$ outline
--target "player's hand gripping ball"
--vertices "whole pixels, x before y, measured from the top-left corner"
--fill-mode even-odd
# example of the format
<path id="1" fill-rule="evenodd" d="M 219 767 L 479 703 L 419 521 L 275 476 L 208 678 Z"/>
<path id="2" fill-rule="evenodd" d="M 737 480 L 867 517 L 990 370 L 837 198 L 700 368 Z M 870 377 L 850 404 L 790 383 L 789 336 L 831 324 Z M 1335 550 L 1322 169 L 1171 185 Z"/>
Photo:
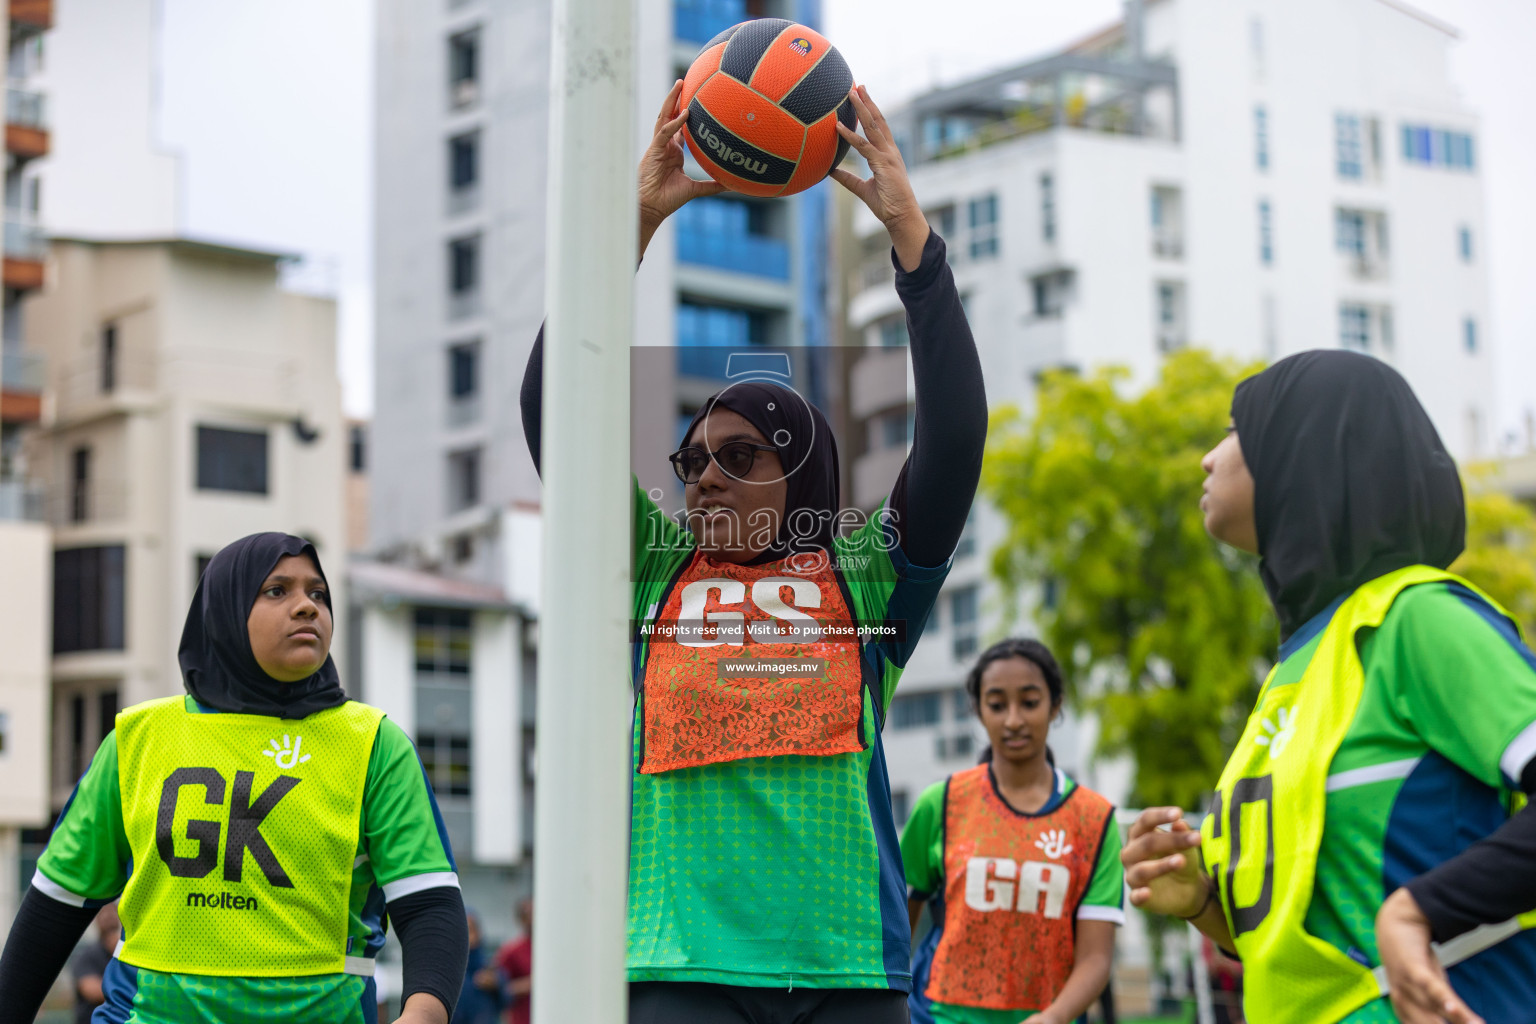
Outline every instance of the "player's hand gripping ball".
<path id="1" fill-rule="evenodd" d="M 716 181 L 736 192 L 757 197 L 779 197 L 800 192 L 823 180 L 843 158 L 849 145 L 836 131 L 837 120 L 853 130 L 856 119 L 848 95 L 854 80 L 840 52 L 815 30 L 787 20 L 766 18 L 743 22 L 721 33 L 705 45 L 686 76 L 679 103 L 689 114 L 683 133 L 697 161 Z"/>

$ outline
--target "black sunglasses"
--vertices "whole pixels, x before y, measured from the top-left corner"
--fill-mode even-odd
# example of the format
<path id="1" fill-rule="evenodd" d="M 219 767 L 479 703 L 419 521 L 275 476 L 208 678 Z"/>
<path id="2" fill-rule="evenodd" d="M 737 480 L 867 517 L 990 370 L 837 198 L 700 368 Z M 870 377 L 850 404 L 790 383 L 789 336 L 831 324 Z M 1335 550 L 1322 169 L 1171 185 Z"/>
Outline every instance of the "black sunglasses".
<path id="1" fill-rule="evenodd" d="M 735 479 L 745 479 L 752 469 L 759 452 L 778 452 L 778 447 L 738 440 L 729 442 L 712 452 L 700 447 L 684 447 L 668 456 L 680 481 L 689 485 L 697 484 L 711 459 L 729 476 Z"/>

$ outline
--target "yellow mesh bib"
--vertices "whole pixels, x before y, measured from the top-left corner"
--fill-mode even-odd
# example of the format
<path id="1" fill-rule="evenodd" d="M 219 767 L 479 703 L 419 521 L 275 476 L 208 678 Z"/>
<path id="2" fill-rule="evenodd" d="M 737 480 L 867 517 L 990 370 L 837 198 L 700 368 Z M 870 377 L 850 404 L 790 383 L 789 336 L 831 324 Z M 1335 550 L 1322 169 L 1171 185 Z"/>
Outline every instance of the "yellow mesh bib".
<path id="1" fill-rule="evenodd" d="M 183 696 L 138 704 L 117 716 L 119 779 L 125 831 L 132 851 L 132 871 L 120 904 L 125 940 L 118 957 L 130 965 L 166 972 L 229 976 L 303 976 L 348 971 L 346 936 L 350 890 L 368 762 L 383 711 L 353 701 L 294 721 L 264 716 L 187 711 Z"/>
<path id="2" fill-rule="evenodd" d="M 1252 1024 L 1330 1024 L 1383 995 L 1383 976 L 1305 930 L 1304 920 L 1312 895 L 1324 823 L 1327 778 L 1333 758 L 1346 735 L 1361 699 L 1365 678 L 1354 638 L 1361 629 L 1379 627 L 1398 595 L 1409 586 L 1436 581 L 1453 582 L 1476 592 L 1502 613 L 1500 606 L 1468 582 L 1446 571 L 1414 565 L 1371 580 L 1349 596 L 1333 615 L 1304 674 L 1296 684 L 1275 689 L 1267 684 L 1219 781 L 1213 809 L 1202 825 L 1202 851 L 1244 968 L 1244 1008 Z"/>

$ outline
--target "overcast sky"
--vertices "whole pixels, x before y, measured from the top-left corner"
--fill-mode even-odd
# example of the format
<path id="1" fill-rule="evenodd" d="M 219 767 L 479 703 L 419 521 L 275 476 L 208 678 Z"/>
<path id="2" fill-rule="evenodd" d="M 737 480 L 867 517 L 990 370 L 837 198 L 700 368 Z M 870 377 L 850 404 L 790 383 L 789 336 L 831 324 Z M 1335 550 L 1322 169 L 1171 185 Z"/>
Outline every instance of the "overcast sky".
<path id="1" fill-rule="evenodd" d="M 311 258 L 302 286 L 333 292 L 340 300 L 340 365 L 347 409 L 356 415 L 371 412 L 371 121 L 373 0 L 225 0 L 163 0 L 165 21 L 162 117 L 162 139 L 181 154 L 188 232 L 301 253 Z M 1492 269 L 1492 340 L 1499 367 L 1501 418 L 1508 429 L 1519 425 L 1525 409 L 1536 409 L 1536 188 L 1536 62 L 1530 55 L 1536 36 L 1536 4 L 1528 0 L 1415 0 L 1415 6 L 1459 28 L 1462 39 L 1452 47 L 1452 77 L 1482 119 L 1479 158 L 1488 207 L 1488 256 Z M 944 0 L 937 18 L 932 0 L 824 0 L 825 33 L 838 45 L 858 77 L 886 105 L 927 88 L 1050 51 L 1116 19 L 1120 0 Z"/>

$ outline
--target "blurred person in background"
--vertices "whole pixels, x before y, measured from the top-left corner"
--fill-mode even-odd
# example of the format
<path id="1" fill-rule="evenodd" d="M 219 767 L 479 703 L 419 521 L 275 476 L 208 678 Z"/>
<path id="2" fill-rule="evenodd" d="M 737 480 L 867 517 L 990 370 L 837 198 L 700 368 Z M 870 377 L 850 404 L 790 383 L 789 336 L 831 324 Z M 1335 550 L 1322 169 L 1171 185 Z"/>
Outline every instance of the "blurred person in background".
<path id="1" fill-rule="evenodd" d="M 935 925 L 918 946 L 910 1005 L 913 1024 L 1070 1024 L 1099 999 L 1110 977 L 1116 930 L 1124 921 L 1120 836 L 1111 803 L 1056 769 L 1048 744 L 1051 720 L 1060 712 L 1064 694 L 1062 671 L 1050 651 L 1037 640 L 1007 639 L 983 651 L 966 679 L 966 692 L 991 741 L 979 764 L 923 791 L 900 838 L 913 928 L 927 902 Z"/>
<path id="2" fill-rule="evenodd" d="M 504 980 L 509 1005 L 508 1018 L 509 1024 L 531 1024 L 533 900 L 525 899 L 518 904 L 517 912 L 522 931 L 519 937 L 505 943 L 497 953 L 496 964 Z"/>
<path id="3" fill-rule="evenodd" d="M 452 1016 L 452 1024 L 498 1024 L 502 1005 L 501 991 L 502 982 L 496 965 L 485 950 L 479 916 L 472 910 L 467 910 L 466 918 L 469 947 L 464 976 L 457 1005 Z"/>
<path id="4" fill-rule="evenodd" d="M 122 931 L 114 902 L 101 908 L 94 920 L 97 936 L 96 940 L 83 945 L 72 957 L 68 968 L 74 983 L 74 1024 L 89 1024 L 94 1009 L 105 1001 L 102 984 L 104 975 Z"/>
<path id="5" fill-rule="evenodd" d="M 0 1024 L 28 1024 L 86 927 L 102 906 L 118 898 L 125 942 L 105 967 L 94 1024 L 245 1024 L 278 1020 L 301 1024 L 361 1024 L 377 1014 L 373 961 L 384 941 L 386 918 L 401 940 L 404 980 L 400 1023 L 446 1024 L 458 994 L 466 951 L 464 915 L 452 853 L 414 744 L 383 712 L 347 698 L 329 654 L 334 627 L 329 586 L 314 547 L 299 536 L 260 532 L 227 545 L 206 566 L 186 618 L 178 656 L 187 695 L 144 702 L 120 712 L 53 830 L 0 955 Z"/>

